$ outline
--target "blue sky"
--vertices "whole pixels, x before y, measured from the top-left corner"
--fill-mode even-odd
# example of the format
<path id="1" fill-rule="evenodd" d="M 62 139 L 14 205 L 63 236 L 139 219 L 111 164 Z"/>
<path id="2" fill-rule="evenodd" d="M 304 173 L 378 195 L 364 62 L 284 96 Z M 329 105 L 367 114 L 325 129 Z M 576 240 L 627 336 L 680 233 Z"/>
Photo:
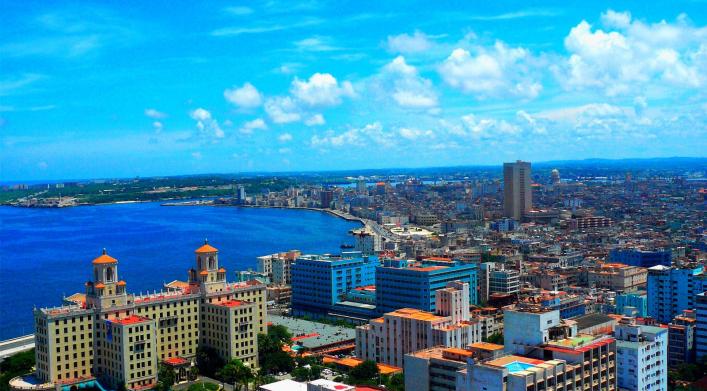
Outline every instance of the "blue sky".
<path id="1" fill-rule="evenodd" d="M 3 1 L 0 29 L 0 125 L 2 180 L 144 176 L 217 172 L 278 171 L 492 164 L 518 159 L 532 160 L 677 156 L 705 156 L 707 145 L 707 2 L 678 2 L 536 2 L 299 2 L 62 2 Z"/>

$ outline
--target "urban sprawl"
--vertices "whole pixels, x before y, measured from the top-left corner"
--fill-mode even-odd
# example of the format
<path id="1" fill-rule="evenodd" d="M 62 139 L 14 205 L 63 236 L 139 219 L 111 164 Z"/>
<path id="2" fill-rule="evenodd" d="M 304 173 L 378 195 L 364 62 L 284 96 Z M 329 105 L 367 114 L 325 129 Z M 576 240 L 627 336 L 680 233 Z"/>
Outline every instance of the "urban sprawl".
<path id="1" fill-rule="evenodd" d="M 159 293 L 132 295 L 118 273 L 119 261 L 104 251 L 83 271 L 88 281 L 80 292 L 64 298 L 64 306 L 35 310 L 35 372 L 11 380 L 13 390 L 70 390 L 86 387 L 139 390 L 172 387 L 171 383 L 190 382 L 205 375 L 261 390 L 457 390 L 462 391 L 663 390 L 701 386 L 699 381 L 669 375 L 691 366 L 704 374 L 707 363 L 707 243 L 704 229 L 707 194 L 704 177 L 645 170 L 564 179 L 557 169 L 534 173 L 529 162 L 504 163 L 501 178 L 458 178 L 447 180 L 352 178 L 349 186 L 310 184 L 248 194 L 244 186 L 234 186 L 234 195 L 196 203 L 206 206 L 305 208 L 323 210 L 363 224 L 351 232 L 353 240 L 336 254 L 308 254 L 289 249 L 257 258 L 257 269 L 232 272 L 219 265 L 218 243 L 205 243 L 196 249 L 192 265 L 184 265 L 186 280 L 167 282 Z M 246 369 L 229 376 L 228 366 Z M 165 387 L 164 373 L 174 378 Z M 272 347 L 274 335 L 285 335 Z"/>

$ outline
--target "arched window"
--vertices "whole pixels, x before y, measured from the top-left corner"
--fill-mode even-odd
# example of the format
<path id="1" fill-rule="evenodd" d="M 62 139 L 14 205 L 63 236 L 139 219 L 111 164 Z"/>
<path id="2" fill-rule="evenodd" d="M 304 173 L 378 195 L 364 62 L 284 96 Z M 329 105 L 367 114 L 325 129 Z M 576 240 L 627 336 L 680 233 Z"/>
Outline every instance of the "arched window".
<path id="1" fill-rule="evenodd" d="M 215 267 L 215 261 L 213 257 L 210 257 L 209 260 L 209 269 L 214 269 Z"/>
<path id="2" fill-rule="evenodd" d="M 114 274 L 113 269 L 112 267 L 108 267 L 107 269 L 106 267 L 106 281 L 108 282 L 112 282 L 114 278 Z"/>
<path id="3" fill-rule="evenodd" d="M 200 255 L 197 259 L 197 269 L 201 270 L 202 268 L 202 263 Z"/>

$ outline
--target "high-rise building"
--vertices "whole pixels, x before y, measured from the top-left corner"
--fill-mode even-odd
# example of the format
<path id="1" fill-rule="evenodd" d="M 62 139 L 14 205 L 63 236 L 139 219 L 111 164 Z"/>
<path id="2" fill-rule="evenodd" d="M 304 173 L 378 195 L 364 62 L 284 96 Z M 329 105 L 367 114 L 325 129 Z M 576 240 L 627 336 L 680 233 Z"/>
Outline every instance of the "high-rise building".
<path id="1" fill-rule="evenodd" d="M 553 185 L 556 185 L 560 183 L 560 174 L 558 169 L 553 169 L 551 172 L 551 181 Z"/>
<path id="2" fill-rule="evenodd" d="M 343 252 L 341 256 L 321 255 L 301 255 L 291 267 L 292 305 L 292 310 L 295 314 L 310 315 L 326 315 L 334 304 L 342 300 L 347 293 L 355 288 L 375 284 L 375 271 L 378 264 L 378 258 L 374 256 L 365 256 L 358 252 Z"/>
<path id="3" fill-rule="evenodd" d="M 695 296 L 696 309 L 696 319 L 695 340 L 696 359 L 699 360 L 707 356 L 707 292 L 704 292 Z"/>
<path id="4" fill-rule="evenodd" d="M 525 213 L 529 212 L 532 208 L 531 170 L 531 163 L 518 160 L 514 163 L 504 163 L 503 169 L 504 179 L 504 210 L 505 216 L 520 221 Z"/>
<path id="5" fill-rule="evenodd" d="M 334 192 L 331 190 L 324 190 L 320 192 L 320 200 L 321 208 L 328 209 L 326 208 L 331 208 L 334 200 Z"/>
<path id="6" fill-rule="evenodd" d="M 686 363 L 694 363 L 696 355 L 696 341 L 695 337 L 696 321 L 696 315 L 694 310 L 685 310 L 682 315 L 677 315 L 668 326 L 668 365 L 673 368 Z"/>
<path id="7" fill-rule="evenodd" d="M 635 391 L 652 390 L 663 391 L 667 390 L 668 384 L 668 329 L 654 326 L 637 325 L 634 318 L 625 317 L 615 327 L 614 335 L 617 349 L 617 373 L 618 379 L 617 384 L 620 389 Z"/>
<path id="8" fill-rule="evenodd" d="M 688 309 L 695 309 L 695 304 L 694 300 L 696 295 L 707 290 L 707 276 L 703 274 L 705 268 L 700 265 L 677 267 L 669 267 L 658 265 L 648 269 L 647 291 L 648 303 L 648 315 L 662 323 L 668 323 L 677 315 Z"/>
<path id="9" fill-rule="evenodd" d="M 143 295 L 127 293 L 126 282 L 119 278 L 117 260 L 105 252 L 93 261 L 93 277 L 85 285 L 85 294 L 73 294 L 70 305 L 35 310 L 36 376 L 43 382 L 58 385 L 72 385 L 96 378 L 108 388 L 146 389 L 153 386 L 157 380 L 157 370 L 159 362 L 174 367 L 179 376 L 184 376 L 195 359 L 197 348 L 210 348 L 224 360 L 239 359 L 251 367 L 258 366 L 257 334 L 266 332 L 265 286 L 255 281 L 232 283 L 226 282 L 226 270 L 219 266 L 217 249 L 206 243 L 196 250 L 195 267 L 188 270 L 188 281 L 170 283 L 170 291 Z"/>
<path id="10" fill-rule="evenodd" d="M 406 265 L 386 265 L 377 267 L 375 276 L 376 294 L 376 305 L 378 313 L 386 313 L 402 308 L 413 308 L 434 313 L 436 302 L 436 292 L 440 289 L 446 288 L 448 282 L 459 281 L 469 284 L 469 302 L 477 305 L 477 288 L 476 265 L 447 260 L 424 260 L 411 266 Z"/>
<path id="11" fill-rule="evenodd" d="M 382 318 L 372 319 L 368 324 L 356 327 L 356 357 L 366 360 L 373 360 L 377 362 L 402 367 L 404 354 L 440 345 L 446 347 L 464 348 L 469 344 L 481 341 L 481 333 L 479 321 L 470 321 L 468 297 L 469 284 L 458 282 L 449 282 L 447 287 L 438 291 L 437 301 L 438 307 L 437 314 L 410 308 L 403 308 L 384 314 Z"/>

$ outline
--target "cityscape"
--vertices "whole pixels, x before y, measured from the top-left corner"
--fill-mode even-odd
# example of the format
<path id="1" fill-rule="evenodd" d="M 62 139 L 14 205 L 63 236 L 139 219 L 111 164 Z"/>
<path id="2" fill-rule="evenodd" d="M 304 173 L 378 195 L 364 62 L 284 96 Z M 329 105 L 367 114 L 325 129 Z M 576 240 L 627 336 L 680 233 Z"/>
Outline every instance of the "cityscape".
<path id="1" fill-rule="evenodd" d="M 0 28 L 0 143 L 0 391 L 707 391 L 707 27 L 705 2 L 555 4 L 551 2 L 485 4 L 289 2 L 55 3 L 9 1 L 0 5 L 9 22 Z"/>

